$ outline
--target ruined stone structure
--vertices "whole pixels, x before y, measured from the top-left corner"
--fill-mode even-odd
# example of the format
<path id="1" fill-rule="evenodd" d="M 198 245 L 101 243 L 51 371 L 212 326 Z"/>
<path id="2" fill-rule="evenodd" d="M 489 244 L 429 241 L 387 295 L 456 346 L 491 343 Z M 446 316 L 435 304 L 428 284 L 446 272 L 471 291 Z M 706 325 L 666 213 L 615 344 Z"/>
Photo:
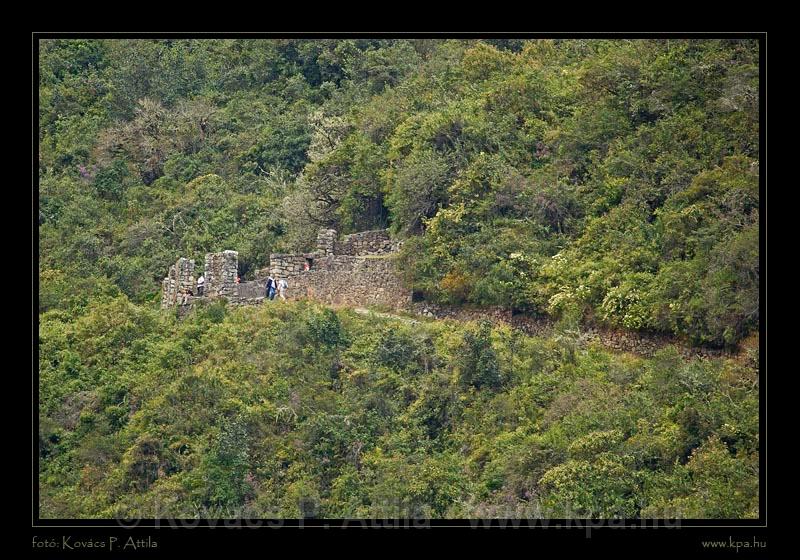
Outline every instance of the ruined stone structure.
<path id="1" fill-rule="evenodd" d="M 238 253 L 234 251 L 226 251 L 219 253 L 208 253 L 205 258 L 205 265 L 203 274 L 205 278 L 205 293 L 207 297 L 227 296 L 236 294 L 236 279 L 238 264 Z M 178 304 L 182 293 L 186 290 L 196 293 L 196 278 L 194 274 L 195 260 L 181 257 L 169 270 L 168 276 L 162 280 L 162 294 L 161 307 L 166 308 Z"/>
<path id="2" fill-rule="evenodd" d="M 236 296 L 236 280 L 238 272 L 238 252 L 229 250 L 218 253 L 210 253 L 206 255 L 204 272 L 206 291 L 210 297 L 221 296 Z"/>
<path id="3" fill-rule="evenodd" d="M 394 256 L 401 244 L 391 240 L 386 230 L 367 231 L 338 238 L 336 230 L 327 229 L 319 232 L 315 251 L 310 253 L 270 254 L 269 267 L 256 271 L 256 280 L 237 284 L 238 254 L 235 250 L 206 254 L 205 261 L 206 298 L 224 297 L 233 304 L 253 304 L 261 302 L 265 295 L 265 281 L 270 272 L 276 279 L 286 279 L 289 287 L 286 293 L 287 299 L 312 299 L 330 304 L 353 305 L 380 305 L 398 309 L 411 302 L 411 292 L 405 288 L 394 263 Z M 170 276 L 164 279 L 162 287 L 162 307 L 169 307 L 176 304 L 180 293 L 185 287 L 195 291 L 195 277 L 191 275 L 195 262 L 181 258 L 178 262 L 191 262 L 190 274 L 182 281 L 171 281 L 179 275 L 173 269 L 184 270 L 177 265 L 170 269 Z"/>
<path id="4" fill-rule="evenodd" d="M 404 288 L 393 261 L 390 256 L 362 256 L 334 255 L 316 259 L 312 268 L 308 271 L 294 278 L 295 288 L 290 281 L 290 295 L 294 290 L 294 297 L 306 298 L 334 305 L 362 306 L 377 305 L 398 309 L 411 302 L 411 292 Z"/>
<path id="5" fill-rule="evenodd" d="M 386 230 L 377 230 L 357 233 L 339 238 L 335 230 L 328 229 L 319 231 L 315 252 L 299 254 L 271 254 L 269 269 L 257 272 L 257 279 L 263 290 L 264 280 L 270 272 L 276 279 L 284 277 L 289 285 L 286 296 L 290 299 L 311 299 L 329 304 L 346 305 L 380 305 L 398 309 L 411 301 L 411 291 L 405 288 L 394 263 L 394 256 L 401 244 L 391 240 Z"/>
<path id="6" fill-rule="evenodd" d="M 385 230 L 372 230 L 358 233 L 346 236 L 339 241 L 337 240 L 334 245 L 333 254 L 337 255 L 358 256 L 383 255 L 395 252 L 399 249 L 401 243 L 391 240 Z M 318 237 L 318 252 L 320 245 L 320 240 Z"/>
<path id="7" fill-rule="evenodd" d="M 334 250 L 338 235 L 336 230 L 332 229 L 323 229 L 318 233 L 317 242 L 317 252 L 325 256 L 334 255 Z"/>
<path id="8" fill-rule="evenodd" d="M 179 295 L 186 289 L 195 290 L 195 282 L 194 271 L 195 261 L 181 257 L 169 269 L 168 276 L 163 279 L 162 284 L 162 299 L 161 303 L 162 307 L 169 307 L 176 304 Z"/>

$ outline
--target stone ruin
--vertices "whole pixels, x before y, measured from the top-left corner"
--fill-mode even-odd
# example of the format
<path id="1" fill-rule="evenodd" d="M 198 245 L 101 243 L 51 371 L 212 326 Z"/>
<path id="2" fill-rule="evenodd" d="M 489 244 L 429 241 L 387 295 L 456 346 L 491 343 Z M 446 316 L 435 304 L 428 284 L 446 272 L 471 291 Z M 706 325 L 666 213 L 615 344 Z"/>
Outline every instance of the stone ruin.
<path id="1" fill-rule="evenodd" d="M 238 252 L 228 250 L 218 253 L 210 253 L 206 255 L 203 275 L 205 279 L 204 297 L 214 297 L 235 295 L 237 290 L 236 280 L 238 268 Z M 195 260 L 181 257 L 170 267 L 168 275 L 162 282 L 162 297 L 161 304 L 163 308 L 171 307 L 180 302 L 183 292 L 189 289 L 197 298 L 197 278 L 194 274 Z"/>
<path id="2" fill-rule="evenodd" d="M 181 257 L 169 269 L 168 276 L 163 279 L 162 284 L 162 299 L 161 303 L 162 307 L 169 307 L 175 305 L 178 299 L 178 295 L 183 293 L 184 290 L 189 289 L 193 291 L 196 289 L 195 278 L 193 274 L 194 271 L 195 261 Z"/>
<path id="3" fill-rule="evenodd" d="M 217 253 L 210 253 L 205 256 L 205 266 L 204 270 L 205 286 L 204 290 L 209 297 L 224 296 L 236 296 L 236 280 L 238 272 L 238 252 L 230 250 Z"/>
<path id="4" fill-rule="evenodd" d="M 361 232 L 345 236 L 340 239 L 335 229 L 323 229 L 318 234 L 315 253 L 320 256 L 371 256 L 384 255 L 398 251 L 402 243 L 392 240 L 389 236 L 387 230 L 382 229 Z"/>
<path id="5" fill-rule="evenodd" d="M 285 278 L 289 286 L 287 297 L 291 299 L 310 299 L 330 304 L 358 306 L 379 305 L 395 308 L 401 308 L 411 301 L 411 291 L 405 288 L 401 277 L 396 268 L 394 256 L 402 244 L 391 240 L 386 230 L 365 231 L 339 238 L 335 229 L 324 229 L 319 232 L 315 252 L 300 254 L 271 254 L 269 268 L 257 272 L 258 281 L 262 286 L 268 274 L 276 278 Z"/>
<path id="6" fill-rule="evenodd" d="M 335 239 L 333 255 L 356 256 L 374 256 L 385 255 L 397 252 L 401 246 L 400 242 L 391 240 L 386 230 L 372 230 L 345 236 L 340 240 Z M 336 234 L 335 230 L 327 230 L 332 232 Z M 318 248 L 320 242 L 318 237 Z"/>
<path id="7" fill-rule="evenodd" d="M 337 231 L 333 229 L 323 229 L 318 233 L 316 247 L 316 252 L 322 256 L 329 256 L 334 254 L 334 250 L 337 239 Z"/>
<path id="8" fill-rule="evenodd" d="M 275 279 L 285 278 L 288 284 L 287 299 L 310 299 L 326 303 L 358 306 L 381 305 L 393 308 L 400 308 L 411 302 L 411 292 L 405 288 L 393 258 L 401 244 L 390 239 L 387 230 L 366 231 L 339 238 L 337 230 L 324 229 L 319 232 L 315 249 L 312 253 L 270 254 L 269 267 L 256 271 L 256 280 L 237 284 L 238 254 L 235 250 L 207 254 L 205 258 L 205 298 L 225 297 L 229 302 L 239 305 L 260 303 L 264 299 L 266 278 L 271 273 Z M 162 307 L 170 307 L 180 302 L 181 292 L 187 288 L 196 293 L 196 280 L 193 260 L 181 258 L 170 270 L 162 285 Z"/>
<path id="9" fill-rule="evenodd" d="M 316 249 L 310 253 L 274 253 L 269 256 L 269 268 L 257 272 L 258 282 L 262 289 L 267 275 L 271 273 L 276 278 L 285 278 L 289 285 L 287 299 L 309 299 L 335 305 L 379 305 L 399 309 L 411 301 L 411 291 L 406 289 L 393 259 L 402 244 L 392 240 L 386 230 L 365 231 L 340 238 L 335 229 L 322 229 L 317 236 Z"/>

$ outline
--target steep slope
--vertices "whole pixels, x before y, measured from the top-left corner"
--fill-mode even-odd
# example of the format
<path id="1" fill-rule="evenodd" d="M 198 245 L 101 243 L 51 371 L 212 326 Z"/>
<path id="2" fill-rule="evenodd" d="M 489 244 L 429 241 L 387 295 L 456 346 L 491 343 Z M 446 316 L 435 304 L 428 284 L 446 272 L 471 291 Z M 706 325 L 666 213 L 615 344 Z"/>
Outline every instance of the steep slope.
<path id="1" fill-rule="evenodd" d="M 301 303 L 284 303 L 245 308 L 202 305 L 185 320 L 142 309 L 121 297 L 91 304 L 85 314 L 68 321 L 57 313 L 44 314 L 40 332 L 40 487 L 42 517 L 170 516 L 363 517 L 591 516 L 595 517 L 674 516 L 707 518 L 756 517 L 758 513 L 758 372 L 754 360 L 682 360 L 676 350 L 664 349 L 651 359 L 609 352 L 563 333 L 546 340 L 486 324 L 403 320 Z"/>

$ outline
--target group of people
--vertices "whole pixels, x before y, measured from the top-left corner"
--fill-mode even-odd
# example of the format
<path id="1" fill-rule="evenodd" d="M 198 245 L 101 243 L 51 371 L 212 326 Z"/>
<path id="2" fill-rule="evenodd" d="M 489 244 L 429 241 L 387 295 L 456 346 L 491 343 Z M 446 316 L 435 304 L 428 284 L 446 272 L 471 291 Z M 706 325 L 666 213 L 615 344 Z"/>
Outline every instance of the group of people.
<path id="1" fill-rule="evenodd" d="M 273 301 L 277 292 L 281 300 L 286 300 L 285 294 L 288 287 L 288 283 L 285 278 L 275 279 L 271 273 L 270 273 L 267 279 L 265 287 L 265 297 Z"/>
<path id="2" fill-rule="evenodd" d="M 275 279 L 271 273 L 266 281 L 265 292 L 265 297 L 270 300 L 274 300 L 276 293 L 282 300 L 286 301 L 286 291 L 288 288 L 288 283 L 285 278 Z M 188 305 L 190 298 L 194 297 L 194 292 L 190 289 L 183 289 L 179 295 L 179 300 L 181 305 Z M 202 275 L 197 280 L 197 296 L 201 297 L 204 295 L 205 279 Z M 236 283 L 240 284 L 240 277 L 237 276 Z"/>

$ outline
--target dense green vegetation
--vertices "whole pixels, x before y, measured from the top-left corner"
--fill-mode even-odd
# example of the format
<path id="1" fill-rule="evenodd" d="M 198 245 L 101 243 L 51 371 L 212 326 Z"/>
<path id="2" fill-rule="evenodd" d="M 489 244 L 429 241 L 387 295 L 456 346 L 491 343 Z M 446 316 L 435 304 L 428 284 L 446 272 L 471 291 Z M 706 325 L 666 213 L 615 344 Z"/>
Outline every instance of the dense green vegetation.
<path id="1" fill-rule="evenodd" d="M 74 41 L 42 41 L 40 57 L 40 273 L 43 278 L 75 278 L 71 285 L 111 281 L 135 302 L 151 301 L 168 266 L 178 255 L 201 257 L 207 251 L 237 248 L 245 276 L 266 263 L 269 251 L 308 248 L 321 225 L 347 232 L 388 226 L 405 238 L 409 282 L 433 300 L 505 305 L 558 316 L 570 315 L 626 328 L 670 332 L 707 345 L 734 344 L 757 327 L 759 318 L 758 45 L 755 41 L 712 40 L 610 41 L 389 41 L 367 40 L 327 41 Z M 43 302 L 76 296 L 57 292 L 65 284 L 42 282 Z"/>
<path id="2" fill-rule="evenodd" d="M 571 328 L 548 341 L 478 325 L 382 321 L 301 304 L 237 310 L 207 305 L 183 321 L 157 309 L 161 278 L 179 255 L 201 260 L 206 252 L 237 249 L 244 280 L 267 263 L 269 252 L 309 249 L 320 226 L 347 232 L 387 227 L 405 242 L 401 256 L 409 285 L 434 302 L 511 307 L 560 319 L 563 326 L 593 322 L 624 329 L 668 333 L 696 344 L 731 347 L 747 339 L 759 326 L 759 43 L 745 40 L 94 40 L 41 40 L 39 56 L 39 193 L 40 483 L 42 516 L 168 515 L 359 516 L 620 516 L 751 517 L 758 515 L 758 371 L 753 358 L 685 361 L 668 349 L 649 361 L 585 346 Z"/>
<path id="3" fill-rule="evenodd" d="M 628 355 L 614 355 L 569 336 L 545 340 L 486 325 L 453 325 L 438 321 L 415 323 L 296 303 L 227 310 L 222 305 L 204 306 L 184 320 L 136 305 L 123 296 L 97 298 L 78 317 L 46 312 L 40 327 L 40 482 L 42 517 L 224 516 L 293 517 L 533 517 L 544 516 L 740 518 L 758 516 L 758 373 L 748 359 L 683 362 L 671 348 L 648 360 Z"/>

